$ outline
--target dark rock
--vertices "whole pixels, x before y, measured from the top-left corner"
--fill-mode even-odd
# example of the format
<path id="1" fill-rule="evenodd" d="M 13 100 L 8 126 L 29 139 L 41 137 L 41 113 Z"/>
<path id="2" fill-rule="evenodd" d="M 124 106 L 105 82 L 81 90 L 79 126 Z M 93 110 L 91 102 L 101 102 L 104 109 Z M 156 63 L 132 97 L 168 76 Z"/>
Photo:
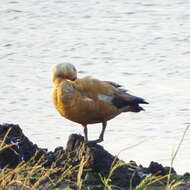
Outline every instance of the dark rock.
<path id="1" fill-rule="evenodd" d="M 84 143 L 84 137 L 80 135 L 76 134 L 72 134 L 71 136 L 70 134 L 66 147 L 66 151 L 69 152 L 73 152 L 71 151 L 75 150 Z"/>
<path id="2" fill-rule="evenodd" d="M 29 140 L 23 133 L 21 129 L 18 125 L 10 124 L 2 124 L 4 125 L 0 125 L 0 140 L 5 143 L 4 144 L 2 148 L 1 146 L 0 157 L 0 168 L 4 168 L 5 166 L 9 168 L 15 168 L 19 163 L 23 161 L 27 161 L 32 157 L 33 157 L 36 152 L 37 148 L 38 149 L 37 145 L 35 145 L 31 142 Z M 8 145 L 10 146 L 5 146 Z"/>
<path id="3" fill-rule="evenodd" d="M 167 175 L 168 174 L 170 173 L 173 174 L 177 174 L 173 167 L 172 168 L 167 166 L 165 167 L 164 167 Z"/>
<path id="4" fill-rule="evenodd" d="M 93 145 L 89 145 L 84 143 L 84 139 L 81 135 L 73 134 L 69 137 L 69 138 L 66 149 L 67 153 L 70 154 L 71 160 L 76 164 L 80 163 L 81 158 L 83 157 L 87 161 L 85 165 L 86 170 L 87 169 L 91 169 L 91 172 L 95 173 L 99 173 L 101 176 L 106 178 L 110 177 L 111 181 L 111 184 L 122 187 L 126 187 L 130 185 L 132 183 L 133 186 L 138 185 L 141 180 L 140 176 L 138 176 L 138 173 L 134 171 L 134 172 L 129 171 L 129 166 L 122 161 L 121 161 L 116 157 L 112 155 L 108 152 L 100 145 L 97 144 Z M 117 164 L 119 165 L 113 170 L 112 174 L 110 174 L 111 169 L 116 165 Z"/>
<path id="5" fill-rule="evenodd" d="M 11 168 L 15 168 L 20 162 L 20 155 L 13 150 L 15 149 L 8 148 L 4 148 L 6 149 L 1 149 L 0 154 L 0 168 L 3 169 L 5 167 Z"/>
<path id="6" fill-rule="evenodd" d="M 62 151 L 64 149 L 62 148 L 64 147 L 60 146 L 55 148 L 54 152 Z"/>
<path id="7" fill-rule="evenodd" d="M 159 176 L 159 175 L 163 176 L 169 174 L 169 172 L 174 173 L 172 174 L 176 174 L 175 170 L 172 168 L 168 167 L 164 167 L 160 164 L 156 162 L 154 162 L 152 161 L 149 166 L 148 168 L 148 172 L 152 174 L 152 175 Z"/>
<path id="8" fill-rule="evenodd" d="M 187 172 L 182 176 L 186 179 L 190 179 L 190 173 L 188 172 Z"/>
<path id="9" fill-rule="evenodd" d="M 4 124 L 0 126 L 0 143 L 1 147 L 0 152 L 0 169 L 6 167 L 11 168 L 15 168 L 19 163 L 28 161 L 32 158 L 32 162 L 41 164 L 41 167 L 55 169 L 56 172 L 52 173 L 49 177 L 45 178 L 40 184 L 42 188 L 40 190 L 49 188 L 49 179 L 53 180 L 60 179 L 60 176 L 69 168 L 75 168 L 69 175 L 69 183 L 62 180 L 58 184 L 51 186 L 50 190 L 56 187 L 61 187 L 73 189 L 77 189 L 76 184 L 72 185 L 72 181 L 77 181 L 78 170 L 80 166 L 83 172 L 82 173 L 81 178 L 83 182 L 83 190 L 91 189 L 97 190 L 101 190 L 105 189 L 101 179 L 107 179 L 108 183 L 113 190 L 124 189 L 132 185 L 134 187 L 140 183 L 144 178 L 150 175 L 166 175 L 170 172 L 174 174 L 176 173 L 174 169 L 169 167 L 164 167 L 160 164 L 156 162 L 151 162 L 148 168 L 144 168 L 142 165 L 138 166 L 135 161 L 130 161 L 128 164 L 121 160 L 117 157 L 112 155 L 103 148 L 103 146 L 96 144 L 85 144 L 83 135 L 73 134 L 69 137 L 66 148 L 58 147 L 53 151 L 49 151 L 45 149 L 38 148 L 38 146 L 32 143 L 23 133 L 21 129 L 18 125 L 8 124 Z M 184 177 L 189 178 L 190 174 L 186 173 Z M 36 178 L 34 177 L 32 183 L 35 183 Z"/>

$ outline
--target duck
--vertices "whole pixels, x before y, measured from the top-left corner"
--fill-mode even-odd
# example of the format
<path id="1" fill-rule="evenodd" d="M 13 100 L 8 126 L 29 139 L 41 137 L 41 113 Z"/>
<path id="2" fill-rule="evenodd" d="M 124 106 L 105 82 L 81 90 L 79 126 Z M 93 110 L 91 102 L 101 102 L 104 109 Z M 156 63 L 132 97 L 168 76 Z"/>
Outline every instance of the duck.
<path id="1" fill-rule="evenodd" d="M 84 142 L 89 143 L 96 144 L 102 142 L 104 139 L 104 135 L 107 124 L 107 120 L 108 121 L 114 118 L 120 114 L 124 112 L 139 112 L 144 110 L 139 104 L 149 104 L 145 99 L 129 94 L 127 90 L 121 85 L 117 83 L 110 81 L 105 81 L 94 78 L 90 76 L 87 76 L 83 78 L 77 78 L 77 70 L 73 64 L 63 62 L 65 63 L 61 63 L 53 65 L 51 69 L 51 76 L 53 85 L 52 92 L 52 97 L 53 103 L 56 109 L 64 118 L 82 125 L 84 133 Z M 96 123 L 102 123 L 102 128 L 98 139 L 89 141 L 88 137 L 88 130 L 87 125 Z"/>

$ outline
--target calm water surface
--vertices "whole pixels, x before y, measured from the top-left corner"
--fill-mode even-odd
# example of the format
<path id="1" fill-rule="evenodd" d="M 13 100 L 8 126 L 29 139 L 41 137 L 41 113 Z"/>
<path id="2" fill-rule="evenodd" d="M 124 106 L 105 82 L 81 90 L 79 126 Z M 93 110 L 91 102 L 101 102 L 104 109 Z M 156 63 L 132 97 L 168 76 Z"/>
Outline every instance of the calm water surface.
<path id="1" fill-rule="evenodd" d="M 105 139 L 102 145 L 113 154 L 117 154 L 122 150 L 119 157 L 126 161 L 133 160 L 147 166 L 151 160 L 158 161 L 166 165 L 170 165 L 171 155 L 175 149 L 190 118 L 190 10 L 190 2 L 186 0 L 160 1 L 135 0 L 131 1 L 117 0 L 92 0 L 53 0 L 2 0 L 0 8 L 0 66 L 1 70 L 0 79 L 0 107 L 1 123 L 9 122 L 19 124 L 27 136 L 41 147 L 47 147 L 51 149 L 61 145 L 65 146 L 70 133 L 82 133 L 82 128 L 77 124 L 64 119 L 55 110 L 51 101 L 51 84 L 49 71 L 52 64 L 66 61 L 74 64 L 79 71 L 79 78 L 88 75 L 104 80 L 112 80 L 122 84 L 132 93 L 145 98 L 151 103 L 145 107 L 147 112 L 122 114 L 108 123 Z M 176 169 L 180 174 L 190 170 L 190 134 L 189 131 L 174 163 Z M 99 134 L 101 128 L 99 124 L 89 126 L 90 139 L 95 139 Z M 129 149 L 129 147 L 143 141 L 145 141 L 139 145 Z"/>

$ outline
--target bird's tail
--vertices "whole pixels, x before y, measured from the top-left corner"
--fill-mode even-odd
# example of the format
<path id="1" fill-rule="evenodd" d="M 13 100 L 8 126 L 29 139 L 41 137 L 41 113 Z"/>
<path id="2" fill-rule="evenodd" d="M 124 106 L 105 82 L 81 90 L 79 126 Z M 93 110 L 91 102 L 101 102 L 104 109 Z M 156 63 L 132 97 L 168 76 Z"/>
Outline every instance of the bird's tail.
<path id="1" fill-rule="evenodd" d="M 121 93 L 123 94 L 118 94 L 116 98 L 114 98 L 113 102 L 116 107 L 120 109 L 120 108 L 123 109 L 124 112 L 130 111 L 133 112 L 139 112 L 145 110 L 138 104 L 147 104 L 149 103 L 142 98 L 135 96 L 132 95 L 128 93 Z"/>

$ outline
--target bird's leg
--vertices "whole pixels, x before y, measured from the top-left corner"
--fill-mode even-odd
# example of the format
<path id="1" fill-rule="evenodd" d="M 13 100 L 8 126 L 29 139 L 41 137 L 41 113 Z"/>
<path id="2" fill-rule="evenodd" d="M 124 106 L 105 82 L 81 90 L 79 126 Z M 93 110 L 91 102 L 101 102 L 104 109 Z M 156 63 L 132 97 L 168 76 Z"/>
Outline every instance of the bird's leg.
<path id="1" fill-rule="evenodd" d="M 99 138 L 100 142 L 102 142 L 104 137 L 104 133 L 107 125 L 107 123 L 108 122 L 104 121 L 102 123 L 102 128 Z"/>
<path id="2" fill-rule="evenodd" d="M 87 142 L 88 142 L 88 132 L 87 125 L 83 125 L 84 129 L 84 141 Z"/>
<path id="3" fill-rule="evenodd" d="M 104 134 L 106 127 L 107 123 L 108 122 L 104 121 L 102 123 L 102 128 L 99 138 L 97 140 L 87 141 L 86 140 L 87 144 L 92 145 L 99 143 L 103 141 Z"/>

